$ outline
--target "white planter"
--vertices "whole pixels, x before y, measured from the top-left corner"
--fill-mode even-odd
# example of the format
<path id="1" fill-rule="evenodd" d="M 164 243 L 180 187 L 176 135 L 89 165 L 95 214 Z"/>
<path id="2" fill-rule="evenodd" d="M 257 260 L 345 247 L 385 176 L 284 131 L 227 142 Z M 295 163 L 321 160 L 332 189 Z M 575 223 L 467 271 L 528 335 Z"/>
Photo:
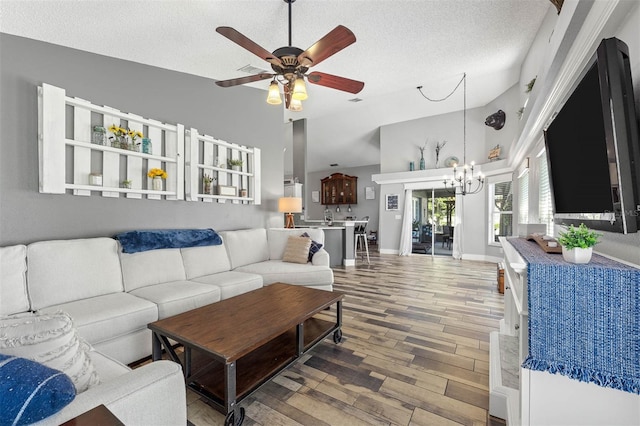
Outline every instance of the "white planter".
<path id="1" fill-rule="evenodd" d="M 163 189 L 163 185 L 162 178 L 160 177 L 154 177 L 152 181 L 152 189 L 155 191 L 162 191 Z"/>
<path id="2" fill-rule="evenodd" d="M 566 249 L 563 245 L 562 250 L 563 257 L 565 261 L 576 264 L 584 264 L 589 263 L 592 256 L 592 247 L 586 248 L 580 248 Z"/>

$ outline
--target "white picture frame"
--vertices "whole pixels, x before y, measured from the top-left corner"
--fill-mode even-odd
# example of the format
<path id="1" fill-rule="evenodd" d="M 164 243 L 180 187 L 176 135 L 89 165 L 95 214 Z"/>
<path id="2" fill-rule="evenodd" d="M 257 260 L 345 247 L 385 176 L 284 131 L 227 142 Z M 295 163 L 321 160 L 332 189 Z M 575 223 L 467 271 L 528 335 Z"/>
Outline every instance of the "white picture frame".
<path id="1" fill-rule="evenodd" d="M 319 201 L 319 191 L 312 191 L 312 202 L 318 203 Z"/>
<path id="2" fill-rule="evenodd" d="M 387 211 L 395 211 L 399 210 L 399 194 L 387 194 L 386 197 L 386 201 L 385 205 Z"/>
<path id="3" fill-rule="evenodd" d="M 365 199 L 368 200 L 374 200 L 375 198 L 375 189 L 372 187 L 365 187 Z"/>

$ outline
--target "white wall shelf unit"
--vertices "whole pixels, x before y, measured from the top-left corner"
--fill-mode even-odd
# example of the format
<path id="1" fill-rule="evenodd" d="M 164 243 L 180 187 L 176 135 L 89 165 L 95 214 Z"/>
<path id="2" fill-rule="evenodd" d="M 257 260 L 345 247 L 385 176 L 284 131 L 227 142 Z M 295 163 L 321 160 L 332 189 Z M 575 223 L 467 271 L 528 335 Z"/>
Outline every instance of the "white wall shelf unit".
<path id="1" fill-rule="evenodd" d="M 260 159 L 260 149 L 227 142 L 205 135 L 200 134 L 197 129 L 193 128 L 186 131 L 185 143 L 186 147 L 185 170 L 186 186 L 186 200 L 191 201 L 213 202 L 224 203 L 229 201 L 235 204 L 261 204 Z M 214 179 L 211 192 L 205 194 L 203 178 L 206 173 Z M 217 194 L 215 190 L 220 186 L 227 188 L 235 188 L 235 196 Z M 242 160 L 244 164 L 237 170 L 233 170 L 227 166 L 229 159 Z M 247 192 L 243 197 L 243 191 Z"/>
<path id="2" fill-rule="evenodd" d="M 184 200 L 184 125 L 171 125 L 108 107 L 95 105 L 83 99 L 68 97 L 64 89 L 44 83 L 38 90 L 39 189 L 41 193 L 63 194 L 68 193 L 80 196 L 99 195 L 105 197 L 143 198 L 161 200 Z M 107 128 L 113 124 L 144 133 L 151 141 L 151 153 L 144 153 L 92 143 L 92 128 L 97 125 Z M 147 177 L 147 171 L 153 168 L 162 168 L 169 175 L 163 184 L 163 190 L 152 190 L 151 179 Z M 101 174 L 102 185 L 90 185 L 90 174 Z M 130 188 L 122 187 L 125 180 L 130 181 Z"/>

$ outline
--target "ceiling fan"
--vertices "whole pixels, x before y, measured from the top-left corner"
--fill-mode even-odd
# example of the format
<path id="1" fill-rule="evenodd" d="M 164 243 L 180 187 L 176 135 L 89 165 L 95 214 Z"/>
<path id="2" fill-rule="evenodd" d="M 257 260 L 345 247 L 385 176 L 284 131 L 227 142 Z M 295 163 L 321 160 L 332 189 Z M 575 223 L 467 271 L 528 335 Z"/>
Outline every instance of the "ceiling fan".
<path id="1" fill-rule="evenodd" d="M 219 81 L 215 83 L 221 87 L 230 87 L 272 78 L 267 102 L 271 104 L 281 104 L 278 82 L 283 85 L 285 98 L 285 105 L 287 109 L 295 111 L 303 110 L 301 101 L 307 98 L 305 83 L 305 76 L 310 83 L 355 94 L 360 92 L 364 86 L 363 82 L 316 71 L 307 74 L 309 68 L 318 64 L 356 41 L 355 35 L 346 27 L 339 25 L 305 51 L 292 45 L 291 12 L 291 5 L 296 0 L 282 0 L 289 5 L 289 45 L 270 52 L 260 46 L 233 28 L 224 26 L 218 27 L 216 31 L 230 40 L 266 61 L 270 63 L 275 74 L 267 73 L 261 73 L 245 77 Z"/>

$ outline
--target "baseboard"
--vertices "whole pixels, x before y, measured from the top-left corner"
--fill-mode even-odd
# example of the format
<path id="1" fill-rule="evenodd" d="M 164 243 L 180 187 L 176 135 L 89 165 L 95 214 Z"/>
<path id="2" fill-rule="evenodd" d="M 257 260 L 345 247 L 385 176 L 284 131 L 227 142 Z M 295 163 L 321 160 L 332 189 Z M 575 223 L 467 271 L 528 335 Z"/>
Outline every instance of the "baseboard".
<path id="1" fill-rule="evenodd" d="M 392 254 L 397 255 L 399 254 L 399 250 L 387 249 L 382 249 L 382 247 L 379 251 L 380 254 Z"/>

